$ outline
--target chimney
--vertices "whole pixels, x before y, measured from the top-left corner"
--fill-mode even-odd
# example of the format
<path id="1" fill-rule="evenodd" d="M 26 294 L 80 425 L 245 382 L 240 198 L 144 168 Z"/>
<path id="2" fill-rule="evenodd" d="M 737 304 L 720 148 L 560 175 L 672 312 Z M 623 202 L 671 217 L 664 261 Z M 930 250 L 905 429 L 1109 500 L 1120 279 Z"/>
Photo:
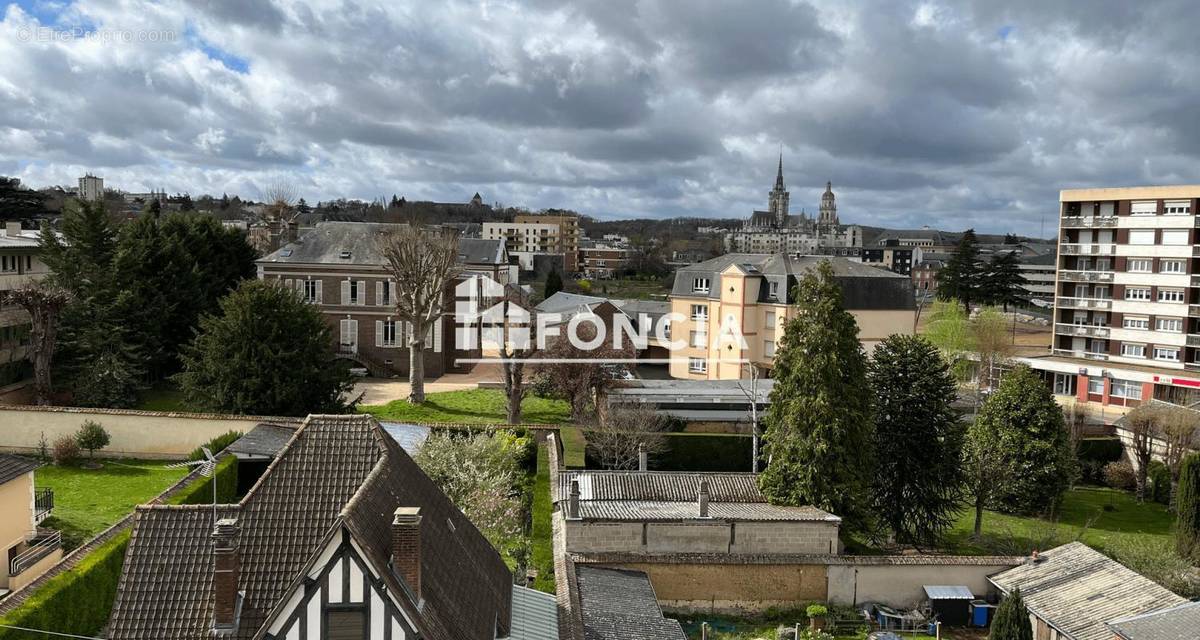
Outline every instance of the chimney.
<path id="1" fill-rule="evenodd" d="M 709 485 L 707 480 L 701 480 L 700 485 L 698 498 L 699 514 L 699 518 L 709 518 L 709 501 L 710 497 L 709 490 Z"/>
<path id="2" fill-rule="evenodd" d="M 395 510 L 392 526 L 392 556 L 393 568 L 408 586 L 418 603 L 421 599 L 421 543 L 420 528 L 421 516 L 419 507 L 400 507 Z"/>
<path id="3" fill-rule="evenodd" d="M 20 236 L 22 229 L 21 221 L 6 221 L 5 226 L 5 233 L 7 237 L 13 237 Z"/>
<path id="4" fill-rule="evenodd" d="M 286 241 L 289 243 L 296 242 L 298 238 L 298 228 L 299 224 L 295 220 L 291 220 L 286 223 Z"/>
<path id="5" fill-rule="evenodd" d="M 230 632 L 237 628 L 240 561 L 238 548 L 239 526 L 236 518 L 225 518 L 217 521 L 212 534 L 213 545 L 213 627 L 215 632 Z"/>
<path id="6" fill-rule="evenodd" d="M 567 519 L 580 519 L 580 493 L 578 480 L 572 480 L 570 486 L 570 490 L 568 498 Z"/>
<path id="7" fill-rule="evenodd" d="M 648 471 L 648 455 L 642 443 L 638 443 L 638 459 L 639 471 Z"/>

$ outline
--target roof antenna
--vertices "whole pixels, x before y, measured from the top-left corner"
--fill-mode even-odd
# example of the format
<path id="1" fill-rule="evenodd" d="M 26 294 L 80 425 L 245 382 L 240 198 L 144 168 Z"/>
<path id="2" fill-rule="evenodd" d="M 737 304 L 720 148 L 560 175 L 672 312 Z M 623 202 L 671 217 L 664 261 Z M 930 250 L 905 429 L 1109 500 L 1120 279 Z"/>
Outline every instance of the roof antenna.
<path id="1" fill-rule="evenodd" d="M 199 475 L 206 478 L 210 478 L 210 482 L 213 496 L 212 502 L 213 516 L 213 523 L 214 527 L 217 520 L 217 481 L 215 475 L 216 466 L 218 462 L 208 447 L 201 447 L 205 459 L 165 465 L 165 468 L 199 467 Z"/>

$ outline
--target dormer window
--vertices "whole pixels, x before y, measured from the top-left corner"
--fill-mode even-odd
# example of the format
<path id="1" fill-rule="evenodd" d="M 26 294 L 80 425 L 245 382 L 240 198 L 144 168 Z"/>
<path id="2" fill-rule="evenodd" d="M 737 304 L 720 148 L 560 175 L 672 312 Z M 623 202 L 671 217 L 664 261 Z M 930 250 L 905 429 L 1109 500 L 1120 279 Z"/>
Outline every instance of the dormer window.
<path id="1" fill-rule="evenodd" d="M 706 277 L 697 277 L 699 278 L 694 278 L 692 292 L 707 293 L 710 291 L 710 279 Z"/>
<path id="2" fill-rule="evenodd" d="M 769 297 L 772 299 L 778 300 L 778 288 L 779 283 L 776 281 L 769 281 Z"/>

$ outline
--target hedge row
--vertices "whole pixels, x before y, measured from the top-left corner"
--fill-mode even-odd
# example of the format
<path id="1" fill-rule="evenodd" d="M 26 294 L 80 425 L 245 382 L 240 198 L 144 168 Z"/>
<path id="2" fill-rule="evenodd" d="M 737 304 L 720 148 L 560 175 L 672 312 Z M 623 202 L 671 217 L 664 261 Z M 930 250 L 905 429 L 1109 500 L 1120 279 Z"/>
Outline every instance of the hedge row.
<path id="1" fill-rule="evenodd" d="M 231 455 L 226 457 L 219 462 L 213 478 L 201 478 L 187 486 L 169 500 L 170 504 L 182 505 L 211 504 L 213 500 L 212 489 L 212 483 L 215 477 L 217 484 L 217 504 L 232 504 L 238 502 L 237 458 Z"/>
<path id="2" fill-rule="evenodd" d="M 649 467 L 653 470 L 674 471 L 741 472 L 749 471 L 752 452 L 752 437 L 744 435 L 689 433 L 668 433 L 663 435 L 666 441 L 667 450 L 651 459 Z M 586 467 L 590 469 L 601 468 L 589 446 L 587 453 Z"/>
<path id="3" fill-rule="evenodd" d="M 80 561 L 76 567 L 49 580 L 16 610 L 0 619 L 0 624 L 86 636 L 95 636 L 107 623 L 115 596 L 130 535 L 128 529 L 97 548 Z M 43 637 L 43 634 L 0 628 L 0 640 L 26 640 Z"/>

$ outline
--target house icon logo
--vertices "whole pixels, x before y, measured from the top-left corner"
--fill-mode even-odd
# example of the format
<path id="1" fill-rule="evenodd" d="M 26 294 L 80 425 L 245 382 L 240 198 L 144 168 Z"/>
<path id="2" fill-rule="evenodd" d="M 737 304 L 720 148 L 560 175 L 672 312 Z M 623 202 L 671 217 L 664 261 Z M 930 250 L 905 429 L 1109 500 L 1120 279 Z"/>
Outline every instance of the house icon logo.
<path id="1" fill-rule="evenodd" d="M 458 349 L 466 351 L 480 350 L 485 354 L 496 354 L 507 344 L 511 348 L 526 349 L 531 346 L 530 311 L 506 297 L 506 287 L 488 276 L 481 274 L 470 274 L 455 286 L 455 342 Z"/>

